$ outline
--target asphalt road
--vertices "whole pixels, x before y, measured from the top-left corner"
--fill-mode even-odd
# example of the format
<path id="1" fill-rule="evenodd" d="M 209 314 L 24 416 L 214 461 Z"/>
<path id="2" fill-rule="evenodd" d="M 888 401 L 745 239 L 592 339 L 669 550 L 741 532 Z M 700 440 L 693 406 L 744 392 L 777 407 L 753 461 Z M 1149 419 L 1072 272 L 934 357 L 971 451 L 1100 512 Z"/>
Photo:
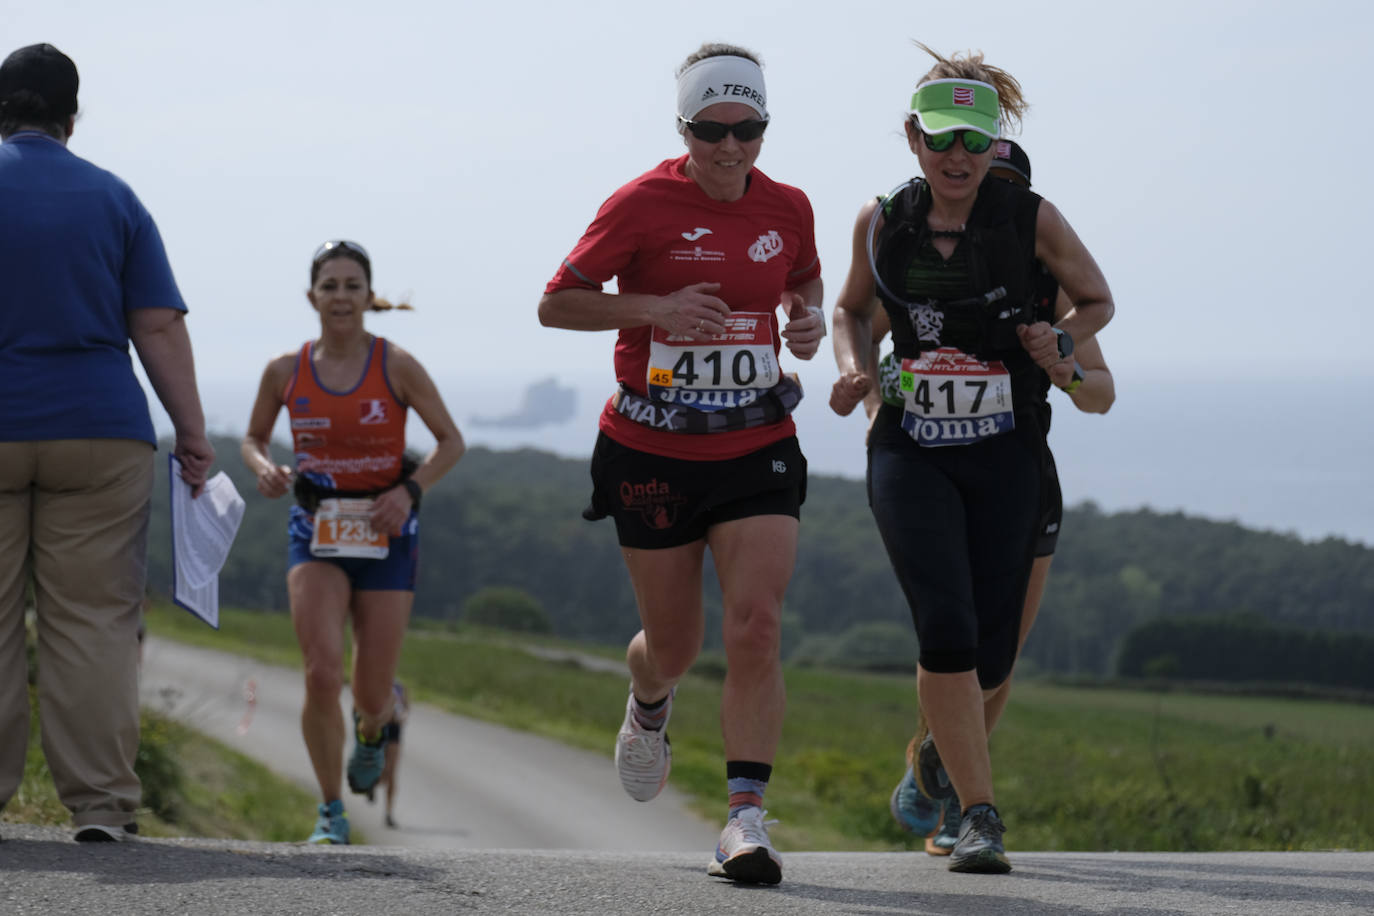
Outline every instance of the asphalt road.
<path id="1" fill-rule="evenodd" d="M 0 824 L 0 913 L 21 916 L 60 914 L 195 914 L 201 916 L 304 914 L 496 914 L 634 916 L 653 914 L 836 914 L 876 916 L 887 914 L 1117 916 L 1366 916 L 1374 911 L 1374 853 L 1144 854 L 1014 854 L 1015 871 L 1005 876 L 955 875 L 924 853 L 795 853 L 784 856 L 784 883 L 772 888 L 745 887 L 706 877 L 700 853 L 405 849 L 390 847 L 322 847 L 199 840 L 143 840 L 120 844 L 78 845 L 61 829 Z"/>
<path id="2" fill-rule="evenodd" d="M 682 796 L 670 787 L 650 804 L 634 802 L 621 789 L 611 757 L 614 735 L 608 734 L 606 753 L 597 754 L 510 729 L 446 713 L 424 704 L 415 704 L 404 730 L 395 811 L 397 830 L 384 826 L 381 793 L 371 805 L 361 796 L 345 795 L 350 821 L 371 843 L 418 848 L 468 848 L 695 851 L 704 864 L 714 850 L 720 827 L 686 811 Z M 141 688 L 144 705 L 159 709 L 268 766 L 314 792 L 318 791 L 299 727 L 303 688 L 300 672 L 150 637 L 145 647 Z M 344 710 L 352 704 L 345 692 Z"/>

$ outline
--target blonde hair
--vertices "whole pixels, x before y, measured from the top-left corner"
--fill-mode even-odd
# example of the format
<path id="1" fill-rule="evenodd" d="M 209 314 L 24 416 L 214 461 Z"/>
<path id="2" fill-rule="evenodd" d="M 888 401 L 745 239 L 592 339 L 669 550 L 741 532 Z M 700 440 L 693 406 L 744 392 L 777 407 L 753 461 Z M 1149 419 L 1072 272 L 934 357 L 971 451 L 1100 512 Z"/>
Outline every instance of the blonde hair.
<path id="1" fill-rule="evenodd" d="M 1030 107 L 1023 95 L 1019 82 L 1007 71 L 985 63 L 982 51 L 967 51 L 962 54 L 957 52 L 946 58 L 919 41 L 913 41 L 915 45 L 930 54 L 937 62 L 918 83 L 922 83 L 935 79 L 959 79 L 974 80 L 990 84 L 997 89 L 1001 119 L 1005 127 L 1015 129 L 1010 132 L 1018 132 L 1024 114 Z"/>

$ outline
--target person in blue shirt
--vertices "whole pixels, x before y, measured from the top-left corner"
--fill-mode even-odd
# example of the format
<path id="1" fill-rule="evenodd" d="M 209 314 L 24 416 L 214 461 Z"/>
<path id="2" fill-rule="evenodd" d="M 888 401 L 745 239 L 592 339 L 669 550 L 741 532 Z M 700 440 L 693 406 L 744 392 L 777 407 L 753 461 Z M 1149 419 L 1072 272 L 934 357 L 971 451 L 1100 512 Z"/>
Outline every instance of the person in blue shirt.
<path id="1" fill-rule="evenodd" d="M 154 220 L 125 182 L 68 151 L 77 111 L 78 72 L 71 59 L 48 43 L 16 49 L 0 66 L 0 388 L 6 396 L 0 427 L 0 736 L 0 808 L 14 795 L 22 778 L 29 730 L 24 597 L 31 580 L 37 616 L 38 679 L 43 747 L 59 798 L 72 814 L 78 841 L 121 840 L 135 833 L 141 788 L 133 766 L 139 744 L 138 631 L 146 581 L 146 549 L 156 441 L 145 395 L 133 371 L 130 342 L 172 423 L 184 481 L 199 495 L 215 455 L 205 431 L 183 303 Z"/>

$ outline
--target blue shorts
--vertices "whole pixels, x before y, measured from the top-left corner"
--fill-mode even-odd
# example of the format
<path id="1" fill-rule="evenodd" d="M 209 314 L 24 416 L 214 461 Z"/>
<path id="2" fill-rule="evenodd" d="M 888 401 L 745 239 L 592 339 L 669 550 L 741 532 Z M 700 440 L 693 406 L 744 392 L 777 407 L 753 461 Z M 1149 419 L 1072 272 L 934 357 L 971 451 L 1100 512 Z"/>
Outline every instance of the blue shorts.
<path id="1" fill-rule="evenodd" d="M 345 573 L 354 591 L 414 591 L 418 569 L 418 517 L 413 511 L 403 528 L 403 535 L 390 538 L 388 557 L 377 559 L 350 557 L 315 557 L 309 550 L 314 531 L 313 517 L 298 505 L 292 505 L 288 526 L 288 570 L 304 562 L 317 562 L 333 564 Z"/>

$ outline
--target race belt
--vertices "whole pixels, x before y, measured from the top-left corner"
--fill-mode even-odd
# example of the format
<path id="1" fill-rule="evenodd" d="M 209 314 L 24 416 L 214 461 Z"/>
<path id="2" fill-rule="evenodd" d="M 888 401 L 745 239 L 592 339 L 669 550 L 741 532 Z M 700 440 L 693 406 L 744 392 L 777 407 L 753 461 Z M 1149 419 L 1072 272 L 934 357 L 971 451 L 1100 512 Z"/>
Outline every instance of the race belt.
<path id="1" fill-rule="evenodd" d="M 622 416 L 649 428 L 675 433 L 706 434 L 734 431 L 775 424 L 782 421 L 796 408 L 803 395 L 802 387 L 796 375 L 786 373 L 776 385 L 764 391 L 751 403 L 711 410 L 701 410 L 682 403 L 663 401 L 640 395 L 622 386 L 612 400 L 615 411 Z"/>

